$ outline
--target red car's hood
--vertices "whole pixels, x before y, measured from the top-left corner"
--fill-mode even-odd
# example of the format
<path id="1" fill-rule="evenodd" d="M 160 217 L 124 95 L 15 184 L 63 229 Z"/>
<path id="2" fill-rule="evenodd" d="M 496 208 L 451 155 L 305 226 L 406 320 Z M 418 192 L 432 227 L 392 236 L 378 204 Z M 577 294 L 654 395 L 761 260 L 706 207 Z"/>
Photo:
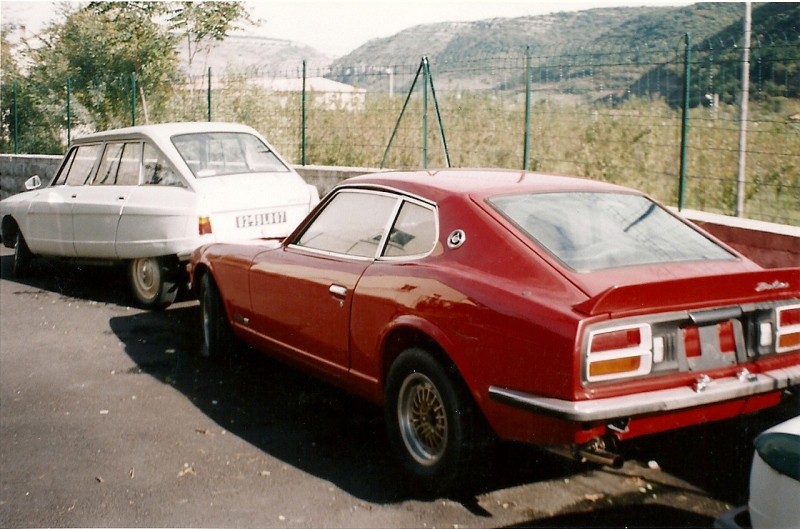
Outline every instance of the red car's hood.
<path id="1" fill-rule="evenodd" d="M 735 262 L 711 262 L 704 265 L 693 264 L 619 269 L 588 274 L 574 274 L 571 280 L 588 295 L 589 299 L 574 306 L 576 310 L 589 315 L 608 313 L 619 315 L 626 313 L 643 312 L 656 307 L 661 311 L 677 310 L 763 301 L 769 299 L 783 299 L 800 298 L 800 268 L 771 269 L 763 270 L 749 263 Z"/>

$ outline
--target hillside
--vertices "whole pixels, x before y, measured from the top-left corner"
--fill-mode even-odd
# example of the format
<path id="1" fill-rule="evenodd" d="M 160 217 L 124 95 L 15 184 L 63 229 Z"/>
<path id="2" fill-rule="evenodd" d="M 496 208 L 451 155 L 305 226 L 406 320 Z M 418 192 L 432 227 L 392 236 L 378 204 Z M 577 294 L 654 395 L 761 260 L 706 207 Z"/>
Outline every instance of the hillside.
<path id="1" fill-rule="evenodd" d="M 521 55 L 529 45 L 533 54 L 544 53 L 556 49 L 564 50 L 591 47 L 602 49 L 612 46 L 623 48 L 660 40 L 672 42 L 689 30 L 700 39 L 713 35 L 742 17 L 742 4 L 728 3 L 703 3 L 679 8 L 667 7 L 605 8 L 518 18 L 499 18 L 472 22 L 440 23 L 413 27 L 390 37 L 372 40 L 345 56 L 335 60 L 332 65 L 334 71 L 349 66 L 364 64 L 405 64 L 418 62 L 423 55 L 428 56 L 432 63 L 486 59 L 508 55 Z"/>
<path id="2" fill-rule="evenodd" d="M 390 67 L 397 73 L 413 74 L 422 57 L 427 56 L 438 81 L 451 87 L 520 89 L 525 80 L 521 78 L 507 79 L 501 65 L 504 59 L 519 62 L 529 46 L 538 67 L 537 74 L 545 78 L 562 75 L 572 64 L 571 55 L 594 64 L 619 62 L 617 69 L 609 68 L 593 76 L 604 75 L 618 87 L 640 85 L 658 77 L 677 79 L 674 72 L 663 66 L 684 50 L 684 35 L 690 32 L 694 48 L 716 51 L 726 47 L 735 54 L 742 37 L 743 3 L 696 3 L 682 7 L 646 7 L 604 8 L 517 18 L 500 18 L 469 22 L 438 23 L 413 27 L 386 38 L 371 40 L 347 55 L 332 61 L 329 76 L 337 81 L 368 87 L 374 83 L 386 83 L 380 76 Z M 762 3 L 753 5 L 753 24 L 754 46 L 761 46 L 762 61 L 783 53 L 779 47 L 767 51 L 766 46 L 778 40 L 796 39 L 800 8 L 799 3 Z M 785 78 L 784 84 L 791 82 L 791 71 Z M 734 88 L 720 87 L 729 92 Z"/>
<path id="3" fill-rule="evenodd" d="M 248 36 L 229 36 L 211 50 L 207 57 L 199 53 L 192 66 L 192 75 L 204 75 L 210 66 L 213 74 L 220 74 L 236 72 L 245 72 L 256 74 L 267 72 L 271 74 L 288 75 L 288 72 L 295 72 L 305 59 L 309 71 L 326 69 L 332 63 L 332 58 L 316 49 L 302 44 L 286 40 Z M 188 63 L 184 49 L 182 65 L 184 70 L 188 70 Z"/>

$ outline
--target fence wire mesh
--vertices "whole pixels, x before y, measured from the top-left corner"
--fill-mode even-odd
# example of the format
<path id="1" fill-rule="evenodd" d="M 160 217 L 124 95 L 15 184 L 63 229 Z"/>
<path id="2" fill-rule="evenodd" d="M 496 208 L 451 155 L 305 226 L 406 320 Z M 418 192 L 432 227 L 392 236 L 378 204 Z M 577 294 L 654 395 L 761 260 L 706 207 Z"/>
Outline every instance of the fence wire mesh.
<path id="1" fill-rule="evenodd" d="M 685 207 L 732 215 L 736 213 L 740 123 L 739 104 L 743 46 L 738 41 L 693 43 L 688 63 L 684 36 L 676 36 L 675 41 L 626 46 L 501 50 L 477 59 L 443 55 L 430 58 L 430 72 L 443 122 L 438 123 L 433 112 L 428 85 L 418 82 L 410 93 L 421 61 L 377 56 L 370 63 L 307 68 L 303 63 L 279 71 L 230 69 L 175 81 L 166 98 L 139 103 L 130 119 L 136 123 L 197 120 L 236 121 L 256 127 L 284 155 L 296 164 L 368 167 L 383 165 L 388 168 L 436 167 L 447 164 L 439 126 L 445 131 L 451 166 L 523 168 L 539 171 L 577 175 L 636 187 L 671 205 L 679 204 L 680 159 L 685 148 Z M 750 49 L 749 117 L 747 121 L 745 217 L 800 226 L 800 35 L 755 36 Z M 71 102 L 70 122 L 73 136 L 93 130 L 93 124 L 76 100 Z M 4 150 L 8 153 L 15 116 L 4 115 Z M 54 95 L 45 104 L 47 112 L 64 111 L 66 103 Z M 684 109 L 684 82 L 689 76 L 687 113 Z M 682 145 L 682 125 L 688 126 L 687 143 Z M 387 144 L 396 126 L 397 132 L 387 152 Z M 409 106 L 398 122 L 406 98 Z M 146 94 L 149 87 L 138 86 L 139 93 Z"/>

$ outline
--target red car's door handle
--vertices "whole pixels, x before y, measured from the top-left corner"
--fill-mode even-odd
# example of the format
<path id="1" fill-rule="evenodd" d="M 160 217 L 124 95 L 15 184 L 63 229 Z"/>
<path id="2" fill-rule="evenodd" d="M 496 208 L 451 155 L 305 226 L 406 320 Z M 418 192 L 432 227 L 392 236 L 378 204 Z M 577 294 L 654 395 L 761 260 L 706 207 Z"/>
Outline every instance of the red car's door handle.
<path id="1" fill-rule="evenodd" d="M 329 291 L 331 295 L 339 299 L 344 299 L 347 294 L 347 288 L 340 285 L 334 284 L 329 287 Z"/>

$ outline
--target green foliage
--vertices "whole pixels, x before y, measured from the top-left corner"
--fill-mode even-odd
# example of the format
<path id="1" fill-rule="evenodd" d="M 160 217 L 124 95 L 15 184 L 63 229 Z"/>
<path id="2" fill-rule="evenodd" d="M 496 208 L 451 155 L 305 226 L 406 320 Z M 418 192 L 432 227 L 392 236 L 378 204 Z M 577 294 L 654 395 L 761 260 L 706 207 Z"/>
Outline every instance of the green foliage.
<path id="1" fill-rule="evenodd" d="M 159 107 L 169 97 L 171 85 L 177 75 L 177 60 L 174 52 L 175 38 L 152 21 L 161 8 L 157 2 L 92 2 L 82 8 L 67 14 L 63 24 L 56 23 L 49 27 L 44 45 L 28 50 L 33 63 L 29 78 L 44 100 L 66 102 L 66 81 L 70 81 L 76 121 L 89 124 L 99 130 L 131 124 L 133 107 L 133 74 L 138 87 L 139 109 L 146 122 L 151 111 Z"/>
<path id="2" fill-rule="evenodd" d="M 0 126 L 0 152 L 12 152 L 54 154 L 62 152 L 62 146 L 58 133 L 60 127 L 53 128 L 44 125 L 47 121 L 44 107 L 29 79 L 23 76 L 17 63 L 11 53 L 11 47 L 6 36 L 11 27 L 4 25 L 0 31 L 0 40 L 2 44 L 0 52 L 0 63 L 4 66 L 0 72 L 0 114 L 2 118 Z"/>
<path id="3" fill-rule="evenodd" d="M 71 124 L 76 127 L 85 124 L 96 131 L 143 122 L 158 121 L 180 89 L 178 48 L 186 41 L 190 58 L 213 42 L 222 40 L 242 20 L 250 20 L 244 5 L 238 2 L 178 2 L 114 1 L 110 2 L 92 2 L 73 10 L 68 4 L 63 8 L 64 22 L 51 24 L 44 32 L 43 45 L 29 48 L 27 52 L 32 64 L 26 83 L 25 97 L 35 100 L 39 109 L 48 109 L 37 122 L 44 122 L 56 131 L 64 127 L 64 111 L 68 81 L 70 86 Z M 48 114 L 56 117 L 57 122 L 47 118 Z"/>

